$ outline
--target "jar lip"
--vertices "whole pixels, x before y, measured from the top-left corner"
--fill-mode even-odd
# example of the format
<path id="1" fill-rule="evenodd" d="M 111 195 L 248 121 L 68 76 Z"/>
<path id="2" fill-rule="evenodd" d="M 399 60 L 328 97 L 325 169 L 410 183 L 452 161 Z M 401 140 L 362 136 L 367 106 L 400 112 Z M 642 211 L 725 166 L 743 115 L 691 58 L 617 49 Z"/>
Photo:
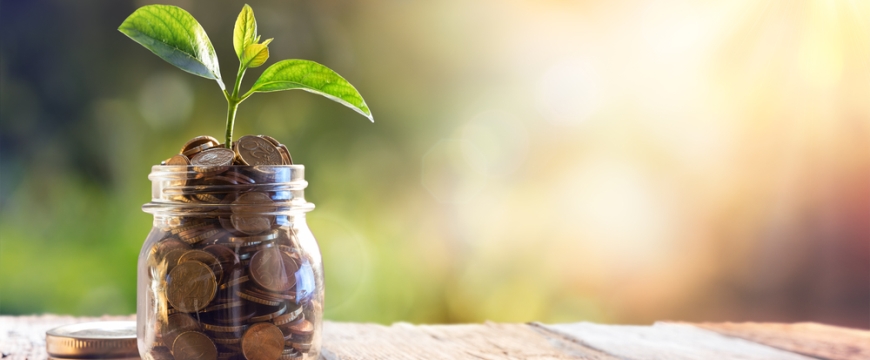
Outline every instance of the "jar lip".
<path id="1" fill-rule="evenodd" d="M 168 201 L 153 200 L 142 206 L 142 211 L 147 213 L 156 214 L 195 216 L 208 216 L 231 215 L 233 205 L 221 204 L 190 204 Z M 315 204 L 304 201 L 297 201 L 277 202 L 273 203 L 271 211 L 261 211 L 255 213 L 258 215 L 289 215 L 306 213 L 311 211 L 315 208 Z"/>
<path id="2" fill-rule="evenodd" d="M 208 166 L 194 165 L 154 165 L 148 177 L 152 182 L 152 195 L 151 202 L 143 206 L 143 210 L 150 213 L 167 212 L 183 212 L 200 213 L 205 212 L 222 213 L 238 207 L 253 199 L 243 200 L 238 204 L 233 203 L 246 193 L 260 193 L 259 197 L 267 196 L 270 200 L 268 206 L 276 206 L 275 213 L 306 212 L 313 209 L 313 204 L 306 202 L 304 196 L 304 190 L 308 184 L 304 177 L 304 165 L 212 165 Z"/>
<path id="3" fill-rule="evenodd" d="M 233 168 L 249 168 L 253 167 L 276 168 L 285 168 L 303 170 L 306 165 L 300 164 L 293 164 L 291 165 L 227 165 L 222 167 Z M 197 166 L 193 165 L 159 165 L 152 165 L 152 171 L 167 169 L 188 168 L 193 168 Z"/>
<path id="4" fill-rule="evenodd" d="M 227 173 L 247 174 L 243 178 L 252 183 L 255 182 L 251 177 L 260 178 L 256 182 L 260 184 L 269 183 L 286 183 L 307 184 L 304 180 L 305 165 L 228 165 L 208 166 L 186 165 L 154 165 L 151 172 L 148 177 L 152 182 L 164 180 L 197 179 L 207 176 L 218 176 Z"/>

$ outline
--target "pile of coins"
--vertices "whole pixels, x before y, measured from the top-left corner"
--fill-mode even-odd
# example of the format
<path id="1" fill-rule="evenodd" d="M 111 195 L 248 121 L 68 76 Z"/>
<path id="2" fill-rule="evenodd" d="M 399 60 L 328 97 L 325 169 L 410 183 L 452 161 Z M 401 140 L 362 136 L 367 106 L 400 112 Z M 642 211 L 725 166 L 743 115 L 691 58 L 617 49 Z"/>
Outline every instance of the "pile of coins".
<path id="1" fill-rule="evenodd" d="M 258 360 L 284 360 L 303 359 L 312 348 L 315 318 L 320 316 L 320 305 L 317 301 L 312 261 L 300 247 L 290 216 L 277 212 L 276 200 L 285 200 L 280 192 L 257 186 L 275 182 L 275 172 L 269 170 L 269 165 L 290 165 L 292 161 L 288 149 L 269 136 L 243 136 L 229 148 L 208 136 L 195 137 L 163 164 L 177 166 L 186 174 L 172 184 L 180 190 L 170 198 L 191 208 L 189 215 L 166 218 L 147 256 L 148 274 L 157 314 L 155 338 L 149 355 L 156 359 L 195 360 L 237 359 Z"/>

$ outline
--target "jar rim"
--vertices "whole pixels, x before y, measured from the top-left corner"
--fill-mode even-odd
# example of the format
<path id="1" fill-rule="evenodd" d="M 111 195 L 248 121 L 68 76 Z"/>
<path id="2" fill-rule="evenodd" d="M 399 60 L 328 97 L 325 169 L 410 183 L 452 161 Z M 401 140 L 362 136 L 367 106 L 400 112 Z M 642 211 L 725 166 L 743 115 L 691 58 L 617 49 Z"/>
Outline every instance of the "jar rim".
<path id="1" fill-rule="evenodd" d="M 248 192 L 267 194 L 272 201 L 269 205 L 275 208 L 268 213 L 281 214 L 307 212 L 315 207 L 304 199 L 304 191 L 308 183 L 304 179 L 304 165 L 220 165 L 212 166 L 190 165 L 154 165 L 148 177 L 152 182 L 152 200 L 142 207 L 143 211 L 154 214 L 163 213 L 185 213 L 189 214 L 204 213 L 227 212 L 240 205 L 232 203 L 235 197 Z"/>

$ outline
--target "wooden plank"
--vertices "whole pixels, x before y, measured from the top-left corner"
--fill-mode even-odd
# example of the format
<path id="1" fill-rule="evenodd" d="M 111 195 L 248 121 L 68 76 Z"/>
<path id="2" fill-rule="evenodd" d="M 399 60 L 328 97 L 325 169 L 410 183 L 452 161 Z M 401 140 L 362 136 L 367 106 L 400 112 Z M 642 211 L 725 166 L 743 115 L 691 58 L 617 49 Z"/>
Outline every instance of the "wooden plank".
<path id="1" fill-rule="evenodd" d="M 834 360 L 847 360 L 870 359 L 870 331 L 843 328 L 815 323 L 799 323 L 793 324 L 771 323 L 701 323 L 692 325 L 711 330 L 722 334 L 752 341 L 778 348 L 815 357 Z"/>
<path id="2" fill-rule="evenodd" d="M 741 339 L 723 336 L 715 332 L 687 325 L 678 324 L 658 323 L 648 326 L 602 325 L 588 323 L 548 325 L 535 324 L 548 330 L 560 333 L 576 339 L 583 344 L 620 358 L 641 360 L 718 359 L 773 360 L 806 360 L 810 358 L 804 356 Z"/>
<path id="3" fill-rule="evenodd" d="M 27 359 L 34 360 L 46 359 L 45 340 L 45 331 L 63 325 L 83 322 L 119 320 L 135 320 L 135 316 L 127 316 L 81 317 L 47 315 L 40 316 L 0 316 L 0 350 L 3 360 L 23 360 Z"/>
<path id="4" fill-rule="evenodd" d="M 614 359 L 614 358 L 570 341 L 549 338 L 546 333 L 540 332 L 524 324 L 497 324 L 493 323 L 462 325 L 422 325 L 416 326 L 405 323 L 399 323 L 388 326 L 372 324 L 337 323 L 327 322 L 324 326 L 324 332 L 322 357 L 326 360 L 357 360 L 378 359 L 382 360 L 449 359 L 493 359 Z"/>

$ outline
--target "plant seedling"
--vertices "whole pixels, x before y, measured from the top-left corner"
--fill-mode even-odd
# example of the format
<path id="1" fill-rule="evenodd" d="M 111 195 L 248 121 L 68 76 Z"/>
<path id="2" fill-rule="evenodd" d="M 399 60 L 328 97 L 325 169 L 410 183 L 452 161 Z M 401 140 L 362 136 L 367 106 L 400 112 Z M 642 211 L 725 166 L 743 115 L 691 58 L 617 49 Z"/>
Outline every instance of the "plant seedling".
<path id="1" fill-rule="evenodd" d="M 225 146 L 230 149 L 233 139 L 233 128 L 238 105 L 254 93 L 298 89 L 321 95 L 346 106 L 361 114 L 373 122 L 372 114 L 358 91 L 346 80 L 328 67 L 312 61 L 296 59 L 282 60 L 268 67 L 246 93 L 240 94 L 241 81 L 247 69 L 262 66 L 270 56 L 268 46 L 272 39 L 261 41 L 253 11 L 246 3 L 236 21 L 233 36 L 233 46 L 239 61 L 239 68 L 232 88 L 227 90 L 220 74 L 217 56 L 205 31 L 192 15 L 179 7 L 167 5 L 148 5 L 139 8 L 120 25 L 120 31 L 166 61 L 187 72 L 209 79 L 216 80 L 228 103 Z"/>

